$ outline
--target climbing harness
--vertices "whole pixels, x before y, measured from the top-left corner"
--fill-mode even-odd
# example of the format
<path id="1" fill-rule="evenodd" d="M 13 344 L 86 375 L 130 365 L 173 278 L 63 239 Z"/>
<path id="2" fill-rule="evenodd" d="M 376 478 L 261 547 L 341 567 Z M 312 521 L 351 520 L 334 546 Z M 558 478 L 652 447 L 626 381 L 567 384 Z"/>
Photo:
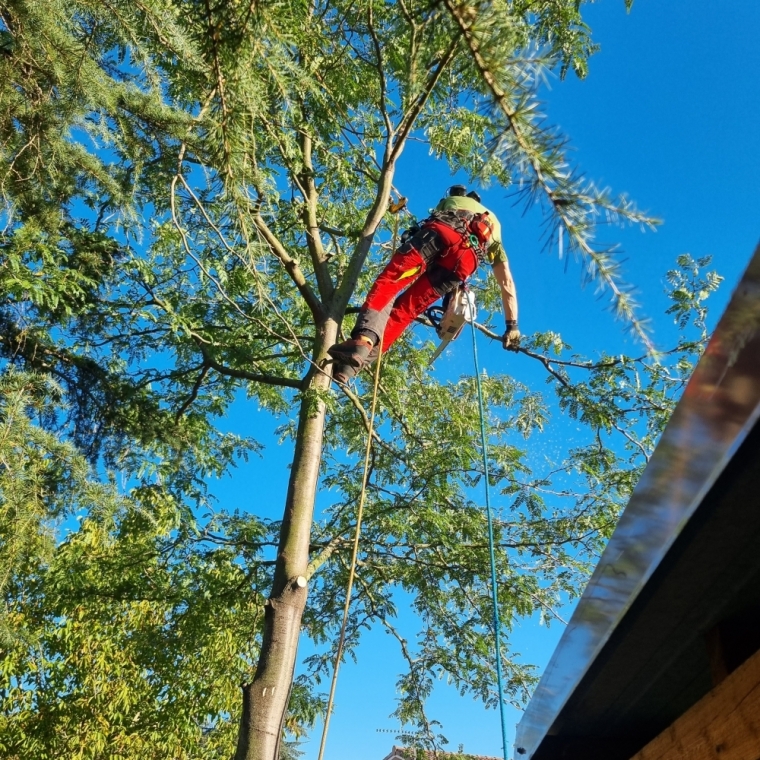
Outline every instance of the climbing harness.
<path id="1" fill-rule="evenodd" d="M 438 336 L 442 341 L 428 362 L 429 367 L 447 347 L 451 341 L 455 340 L 460 334 L 466 322 L 474 322 L 477 312 L 474 293 L 463 283 L 458 286 L 454 292 L 446 295 L 441 306 L 434 306 L 424 312 L 434 326 Z"/>
<path id="2" fill-rule="evenodd" d="M 462 237 L 464 247 L 472 248 L 476 254 L 480 263 L 488 263 L 488 250 L 493 239 L 494 221 L 489 211 L 479 212 L 474 212 L 464 209 L 434 211 L 422 224 L 423 228 L 426 222 L 439 222 L 458 232 Z"/>
<path id="3" fill-rule="evenodd" d="M 479 407 L 481 442 L 484 475 L 485 497 L 487 517 L 493 615 L 493 623 L 495 639 L 495 653 L 503 747 L 503 760 L 508 760 L 506 722 L 501 653 L 501 626 L 498 605 L 497 580 L 492 512 L 490 502 L 488 458 L 483 397 L 477 350 L 475 319 L 471 321 L 474 363 Z"/>

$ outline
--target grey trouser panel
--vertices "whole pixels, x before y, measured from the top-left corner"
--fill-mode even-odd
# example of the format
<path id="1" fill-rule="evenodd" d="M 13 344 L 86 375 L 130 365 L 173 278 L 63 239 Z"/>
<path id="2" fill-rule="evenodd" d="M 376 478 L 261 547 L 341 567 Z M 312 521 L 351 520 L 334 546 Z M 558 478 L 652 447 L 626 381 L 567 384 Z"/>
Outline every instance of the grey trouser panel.
<path id="1" fill-rule="evenodd" d="M 395 301 L 394 298 L 382 311 L 368 310 L 363 310 L 359 312 L 357 319 L 356 324 L 351 333 L 352 337 L 356 338 L 367 332 L 373 333 L 375 342 L 379 341 L 380 336 L 384 334 L 385 328 Z"/>

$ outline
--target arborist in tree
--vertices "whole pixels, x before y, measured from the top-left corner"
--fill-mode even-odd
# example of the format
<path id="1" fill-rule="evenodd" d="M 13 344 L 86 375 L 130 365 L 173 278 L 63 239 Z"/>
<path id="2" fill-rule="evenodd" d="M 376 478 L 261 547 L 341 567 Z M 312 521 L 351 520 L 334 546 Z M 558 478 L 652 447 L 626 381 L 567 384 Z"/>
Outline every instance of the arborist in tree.
<path id="1" fill-rule="evenodd" d="M 401 244 L 369 291 L 349 340 L 334 345 L 327 351 L 334 359 L 333 379 L 345 383 L 376 358 L 381 335 L 383 353 L 387 350 L 411 322 L 442 296 L 453 291 L 473 274 L 481 262 L 490 264 L 500 287 L 507 328 L 502 338 L 503 348 L 515 350 L 519 347 L 520 334 L 517 325 L 517 300 L 515 286 L 501 239 L 501 226 L 496 216 L 480 203 L 480 196 L 462 185 L 453 185 L 428 218 L 404 233 Z"/>

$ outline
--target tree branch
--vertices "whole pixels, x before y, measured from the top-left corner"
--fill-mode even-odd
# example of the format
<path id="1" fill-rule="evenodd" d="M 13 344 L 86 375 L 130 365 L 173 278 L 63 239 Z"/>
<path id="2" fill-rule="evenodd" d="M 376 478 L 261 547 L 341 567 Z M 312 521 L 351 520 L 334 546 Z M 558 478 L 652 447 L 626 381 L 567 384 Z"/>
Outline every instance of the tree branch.
<path id="1" fill-rule="evenodd" d="M 373 8 L 371 1 L 368 5 L 368 27 L 372 41 L 375 50 L 376 62 L 380 86 L 380 92 L 379 105 L 388 136 L 392 135 L 394 131 L 389 114 L 388 114 L 386 101 L 387 95 L 387 89 L 382 52 L 381 48 L 374 25 Z"/>
<path id="2" fill-rule="evenodd" d="M 536 353 L 522 347 L 515 349 L 510 349 L 515 353 L 522 353 L 541 362 L 549 373 L 553 376 L 565 387 L 570 387 L 568 381 L 551 366 L 550 360 L 548 358 Z M 475 322 L 475 327 L 486 336 L 495 340 L 501 341 L 501 337 L 483 325 Z"/>
<path id="3" fill-rule="evenodd" d="M 307 246 L 310 253 L 320 295 L 324 302 L 328 302 L 334 293 L 334 285 L 326 264 L 326 257 L 320 234 L 317 216 L 318 194 L 314 178 L 314 170 L 312 156 L 312 137 L 303 130 L 299 134 L 299 141 L 302 153 L 304 170 L 301 174 L 299 183 L 305 194 L 305 207 L 303 215 L 303 219 L 306 229 Z"/>
<path id="4" fill-rule="evenodd" d="M 192 388 L 189 396 L 186 400 L 180 407 L 175 416 L 175 423 L 178 423 L 180 419 L 188 408 L 192 405 L 197 398 L 199 392 L 202 384 L 209 370 L 209 366 L 205 361 L 201 368 L 201 371 Z"/>
<path id="5" fill-rule="evenodd" d="M 454 38 L 422 90 L 410 108 L 403 117 L 397 130 L 397 138 L 393 146 L 391 157 L 394 162 L 400 155 L 417 118 L 423 109 L 445 69 L 453 58 L 461 37 L 461 33 Z"/>
<path id="6" fill-rule="evenodd" d="M 324 546 L 317 556 L 309 562 L 305 577 L 309 580 L 333 554 L 339 547 L 347 545 L 351 545 L 351 541 L 341 535 L 337 535 L 330 540 L 326 546 Z"/>
<path id="7" fill-rule="evenodd" d="M 325 313 L 321 302 L 310 286 L 297 260 L 291 257 L 282 244 L 270 229 L 261 215 L 260 211 L 257 211 L 253 218 L 257 229 L 265 240 L 273 254 L 279 259 L 304 299 L 310 310 L 317 324 L 324 321 Z"/>
<path id="8" fill-rule="evenodd" d="M 254 373 L 244 370 L 227 367 L 214 360 L 210 355 L 206 346 L 196 339 L 195 341 L 204 358 L 204 362 L 212 369 L 223 375 L 239 379 L 243 379 L 264 384 L 283 387 L 289 387 L 302 390 L 304 386 L 303 380 L 299 379 L 281 377 L 266 374 Z"/>

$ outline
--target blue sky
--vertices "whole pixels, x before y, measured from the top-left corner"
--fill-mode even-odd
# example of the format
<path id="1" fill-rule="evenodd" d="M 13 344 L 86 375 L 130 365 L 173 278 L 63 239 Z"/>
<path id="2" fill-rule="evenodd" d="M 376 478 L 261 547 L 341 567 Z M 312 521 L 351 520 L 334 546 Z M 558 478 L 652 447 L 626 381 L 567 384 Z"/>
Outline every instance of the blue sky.
<path id="1" fill-rule="evenodd" d="M 757 179 L 760 175 L 760 48 L 756 41 L 760 23 L 760 4 L 755 0 L 636 0 L 631 14 L 625 12 L 623 0 L 604 0 L 584 8 L 587 19 L 602 50 L 592 58 L 588 79 L 552 80 L 544 95 L 547 117 L 570 137 L 574 159 L 591 180 L 634 198 L 638 206 L 665 221 L 657 231 L 643 233 L 637 228 L 606 228 L 602 240 L 620 244 L 626 280 L 637 287 L 642 314 L 652 319 L 655 344 L 666 347 L 676 333 L 671 319 L 664 316 L 663 275 L 681 253 L 713 256 L 713 266 L 727 279 L 711 305 L 710 327 L 714 325 L 760 237 Z M 522 214 L 503 190 L 492 188 L 483 191 L 484 202 L 500 216 L 519 295 L 522 332 L 558 330 L 573 347 L 586 353 L 638 349 L 606 309 L 607 300 L 591 287 L 582 290 L 580 266 L 559 262 L 556 250 L 544 251 L 537 213 Z M 394 710 L 395 681 L 402 664 L 395 647 L 383 632 L 370 632 L 359 649 L 357 665 L 349 661 L 342 669 L 326 753 L 327 760 L 380 760 L 389 752 L 398 725 L 387 716 Z M 461 743 L 467 752 L 501 757 L 499 714 L 441 684 L 431 700 L 431 716 L 441 721 L 455 751 Z M 215 489 L 225 506 L 244 506 L 249 496 L 238 489 L 252 477 L 271 484 L 255 508 L 257 513 L 277 517 L 282 507 L 291 449 L 270 444 L 263 460 L 256 460 Z M 453 181 L 444 164 L 434 162 L 422 147 L 409 146 L 400 165 L 396 183 L 420 217 Z M 529 619 L 511 635 L 510 646 L 527 661 L 544 667 L 562 631 L 559 624 L 548 629 Z M 506 371 L 530 381 L 529 361 L 482 342 L 481 363 L 494 371 Z M 444 372 L 469 359 L 469 341 L 459 341 L 440 365 Z M 306 760 L 317 758 L 320 726 L 304 748 Z M 257 438 L 266 440 L 263 415 L 249 409 Z M 520 713 L 510 708 L 510 738 Z"/>

